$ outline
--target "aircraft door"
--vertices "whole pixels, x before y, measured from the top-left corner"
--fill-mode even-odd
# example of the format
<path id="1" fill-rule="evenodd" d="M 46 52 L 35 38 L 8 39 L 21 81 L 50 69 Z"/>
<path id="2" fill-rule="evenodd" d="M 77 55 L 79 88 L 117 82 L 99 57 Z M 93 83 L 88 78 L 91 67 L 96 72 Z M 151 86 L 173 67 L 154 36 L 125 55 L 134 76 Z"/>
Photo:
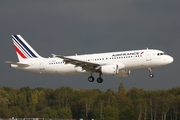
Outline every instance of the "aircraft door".
<path id="1" fill-rule="evenodd" d="M 45 70 L 44 65 L 44 60 L 40 60 L 39 69 L 40 71 L 44 71 Z"/>
<path id="2" fill-rule="evenodd" d="M 151 56 L 151 52 L 148 50 L 147 49 L 146 60 L 147 61 L 151 61 L 152 60 Z"/>

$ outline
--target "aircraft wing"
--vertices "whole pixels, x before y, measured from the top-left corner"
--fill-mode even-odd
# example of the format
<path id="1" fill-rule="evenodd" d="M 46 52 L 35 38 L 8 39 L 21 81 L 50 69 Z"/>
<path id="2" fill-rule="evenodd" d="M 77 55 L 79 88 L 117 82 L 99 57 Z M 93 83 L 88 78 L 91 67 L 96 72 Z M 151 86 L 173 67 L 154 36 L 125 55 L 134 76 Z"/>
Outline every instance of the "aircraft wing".
<path id="1" fill-rule="evenodd" d="M 8 64 L 19 65 L 17 66 L 28 67 L 29 65 L 29 64 L 17 62 L 6 61 L 5 63 Z"/>
<path id="2" fill-rule="evenodd" d="M 101 65 L 102 67 L 103 64 L 94 63 L 85 61 L 83 61 L 76 59 L 71 58 L 60 55 L 54 55 L 52 56 L 57 57 L 63 59 L 63 60 L 67 65 L 69 63 L 75 65 L 75 67 L 82 67 L 82 69 L 88 71 L 92 70 L 95 71 L 99 69 Z"/>

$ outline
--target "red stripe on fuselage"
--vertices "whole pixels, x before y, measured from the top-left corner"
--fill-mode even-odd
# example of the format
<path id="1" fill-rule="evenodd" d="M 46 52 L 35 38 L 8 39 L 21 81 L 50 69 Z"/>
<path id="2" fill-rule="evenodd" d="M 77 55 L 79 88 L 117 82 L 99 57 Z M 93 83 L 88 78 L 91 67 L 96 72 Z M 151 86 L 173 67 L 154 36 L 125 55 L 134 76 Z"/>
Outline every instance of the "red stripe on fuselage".
<path id="1" fill-rule="evenodd" d="M 26 58 L 27 58 L 16 46 L 15 44 L 14 46 L 16 51 L 21 57 L 25 59 Z"/>

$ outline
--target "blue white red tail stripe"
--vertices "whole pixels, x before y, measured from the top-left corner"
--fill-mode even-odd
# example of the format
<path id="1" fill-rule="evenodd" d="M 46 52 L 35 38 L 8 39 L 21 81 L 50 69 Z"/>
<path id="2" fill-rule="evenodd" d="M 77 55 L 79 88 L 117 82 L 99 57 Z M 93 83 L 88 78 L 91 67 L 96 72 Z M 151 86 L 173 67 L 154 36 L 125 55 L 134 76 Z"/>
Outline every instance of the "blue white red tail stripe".
<path id="1" fill-rule="evenodd" d="M 24 56 L 28 57 L 26 58 L 31 58 L 32 57 L 26 50 L 17 40 L 13 38 L 14 46 L 17 48 L 15 49 L 19 49 L 20 52 L 24 54 Z"/>
<path id="2" fill-rule="evenodd" d="M 21 57 L 25 59 L 26 58 L 27 58 L 18 48 L 15 44 L 14 46 L 16 51 Z"/>
<path id="3" fill-rule="evenodd" d="M 16 51 L 19 56 L 20 57 L 24 59 L 31 58 L 36 58 L 40 57 L 28 43 L 19 35 L 12 35 L 12 38 L 14 45 Z"/>
<path id="4" fill-rule="evenodd" d="M 23 47 L 34 57 L 38 57 L 27 47 L 17 35 L 15 35 L 13 36 L 17 39 L 15 40 L 18 40 Z"/>

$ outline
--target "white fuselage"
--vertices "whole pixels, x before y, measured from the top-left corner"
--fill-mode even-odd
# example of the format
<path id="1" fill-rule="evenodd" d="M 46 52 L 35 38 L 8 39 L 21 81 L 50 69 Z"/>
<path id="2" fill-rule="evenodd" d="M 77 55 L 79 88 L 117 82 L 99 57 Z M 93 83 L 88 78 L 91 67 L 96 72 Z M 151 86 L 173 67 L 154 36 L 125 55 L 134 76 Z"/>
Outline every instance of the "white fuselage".
<path id="1" fill-rule="evenodd" d="M 173 58 L 170 56 L 165 54 L 163 51 L 151 49 L 144 49 L 140 50 L 134 50 L 130 51 L 114 52 L 105 53 L 91 54 L 83 55 L 67 56 L 65 57 L 72 58 L 78 60 L 94 63 L 103 64 L 107 65 L 116 63 L 117 64 L 124 64 L 124 66 L 121 70 L 131 70 L 135 69 L 152 68 L 161 66 L 169 64 L 173 62 Z M 28 71 L 35 72 L 51 74 L 56 74 L 65 75 L 74 74 L 89 73 L 91 72 L 82 69 L 82 67 L 76 66 L 72 64 L 64 62 L 64 59 L 58 58 L 34 58 L 32 59 L 24 60 L 24 62 L 29 64 L 30 66 L 27 67 L 15 65 L 11 64 L 11 67 Z"/>
<path id="2" fill-rule="evenodd" d="M 52 54 L 54 58 L 44 58 L 39 55 L 26 41 L 27 40 L 23 39 L 21 35 L 12 35 L 12 39 L 14 46 L 19 62 L 6 61 L 5 63 L 9 64 L 13 68 L 29 71 L 33 72 L 37 72 L 47 74 L 57 74 L 64 75 L 77 74 L 88 73 L 91 75 L 87 78 L 89 82 L 93 82 L 94 80 L 93 74 L 98 72 L 99 76 L 97 79 L 98 84 L 103 82 L 103 80 L 101 76 L 105 74 L 108 75 L 113 75 L 119 77 L 126 77 L 130 75 L 131 71 L 131 70 L 138 69 L 148 68 L 150 75 L 149 73 L 150 78 L 153 78 L 152 68 L 161 66 L 169 64 L 173 62 L 173 58 L 170 56 L 165 54 L 163 51 L 152 49 L 133 50 L 129 51 L 115 52 L 102 53 L 94 54 L 79 55 L 71 56 L 56 55 Z"/>

